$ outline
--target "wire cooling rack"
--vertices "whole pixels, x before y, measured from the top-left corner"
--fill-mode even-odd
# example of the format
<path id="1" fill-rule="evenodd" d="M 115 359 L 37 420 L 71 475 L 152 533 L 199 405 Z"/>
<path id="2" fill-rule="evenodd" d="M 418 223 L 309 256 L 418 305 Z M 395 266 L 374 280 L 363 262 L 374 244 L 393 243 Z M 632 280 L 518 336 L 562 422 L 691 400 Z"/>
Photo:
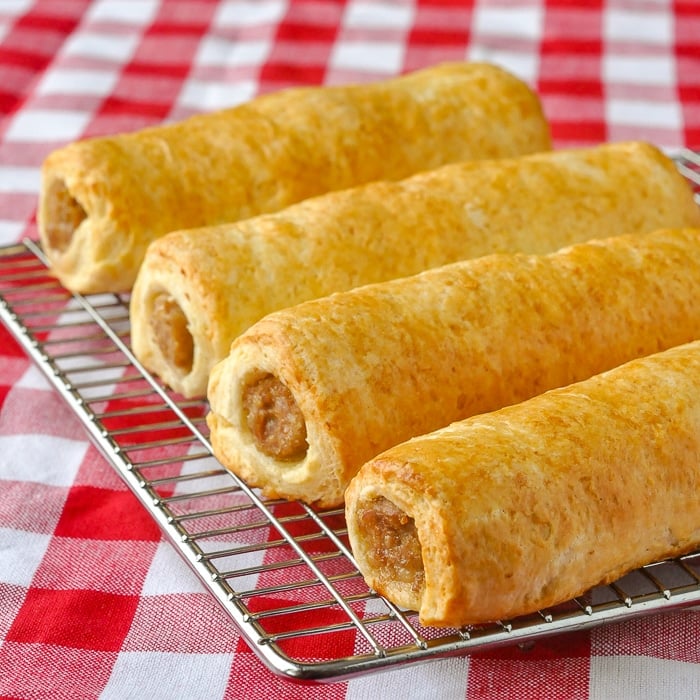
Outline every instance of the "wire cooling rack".
<path id="1" fill-rule="evenodd" d="M 48 274 L 43 254 L 34 243 L 29 240 L 0 250 L 0 317 L 84 425 L 91 438 L 230 617 L 257 655 L 275 673 L 296 680 L 327 682 L 414 662 L 513 644 L 528 646 L 539 638 L 643 614 L 700 603 L 700 552 L 641 568 L 609 586 L 600 586 L 562 605 L 526 617 L 459 629 L 434 629 L 421 626 L 415 613 L 398 608 L 368 589 L 356 567 L 349 548 L 342 508 L 320 512 L 300 503 L 265 499 L 215 461 L 208 439 L 205 401 L 184 400 L 164 389 L 138 362 L 129 348 L 128 298 L 117 295 L 72 296 Z M 700 154 L 686 150 L 677 157 L 678 168 L 693 184 L 700 204 Z"/>

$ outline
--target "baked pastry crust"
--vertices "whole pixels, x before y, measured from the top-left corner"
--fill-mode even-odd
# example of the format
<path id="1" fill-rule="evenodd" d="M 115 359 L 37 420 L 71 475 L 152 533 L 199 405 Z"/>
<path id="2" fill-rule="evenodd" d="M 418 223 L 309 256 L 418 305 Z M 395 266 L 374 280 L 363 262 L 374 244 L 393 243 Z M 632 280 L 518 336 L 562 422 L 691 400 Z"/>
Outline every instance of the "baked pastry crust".
<path id="1" fill-rule="evenodd" d="M 231 341 L 267 313 L 338 291 L 417 273 L 425 269 L 494 252 L 546 253 L 568 244 L 627 232 L 700 225 L 700 213 L 690 187 L 669 158 L 649 144 L 634 142 L 604 145 L 596 148 L 549 152 L 516 158 L 451 164 L 396 182 L 378 182 L 305 200 L 282 211 L 233 224 L 171 233 L 155 241 L 148 249 L 131 296 L 132 347 L 138 359 L 168 385 L 186 397 L 204 395 L 211 368 L 227 356 Z"/>
<path id="2" fill-rule="evenodd" d="M 50 154 L 43 165 L 38 215 L 40 237 L 53 271 L 69 290 L 81 292 L 125 291 L 131 288 L 148 243 L 170 231 L 237 220 L 280 209 L 308 197 L 381 178 L 396 179 L 449 162 L 475 158 L 511 156 L 550 148 L 549 130 L 537 97 L 524 83 L 498 67 L 477 63 L 448 63 L 383 82 L 350 86 L 295 88 L 267 95 L 230 109 L 196 116 L 178 123 L 73 143 Z"/>
<path id="3" fill-rule="evenodd" d="M 227 358 L 213 368 L 209 385 L 211 439 L 215 454 L 224 465 L 268 494 L 330 506 L 341 503 L 346 486 L 362 464 L 390 446 L 456 421 L 521 401 L 547 390 L 578 381 L 632 359 L 700 337 L 700 228 L 625 235 L 576 245 L 549 255 L 491 255 L 430 270 L 415 276 L 357 288 L 269 314 L 236 339 Z M 259 417 L 246 415 L 243 402 L 250 387 L 271 374 L 291 393 L 305 421 L 308 449 L 302 458 L 281 461 L 263 450 L 252 426 Z M 271 407 L 264 419 L 287 428 L 285 415 Z"/>
<path id="4" fill-rule="evenodd" d="M 540 395 L 520 404 L 465 420 L 391 448 L 363 466 L 348 488 L 345 500 L 348 532 L 355 559 L 368 584 L 396 604 L 418 611 L 425 625 L 458 626 L 512 618 L 564 602 L 598 584 L 611 582 L 640 566 L 695 549 L 700 543 L 700 341 L 639 359 L 585 381 Z"/>

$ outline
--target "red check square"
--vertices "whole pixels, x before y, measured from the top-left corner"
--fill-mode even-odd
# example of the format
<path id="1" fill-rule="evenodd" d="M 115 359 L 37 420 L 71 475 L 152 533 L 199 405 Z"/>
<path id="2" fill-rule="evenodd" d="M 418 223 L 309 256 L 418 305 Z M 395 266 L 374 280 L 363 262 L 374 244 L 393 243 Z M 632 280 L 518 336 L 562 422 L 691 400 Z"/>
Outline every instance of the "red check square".
<path id="1" fill-rule="evenodd" d="M 11 335 L 4 325 L 0 325 L 0 346 L 2 349 L 2 356 L 26 357 L 25 353 Z"/>
<path id="2" fill-rule="evenodd" d="M 102 651 L 119 651 L 131 625 L 138 603 L 138 595 L 119 595 L 87 590 L 55 590 L 32 588 L 28 592 L 23 605 L 7 634 L 7 641 L 32 644 L 48 644 Z"/>
<path id="3" fill-rule="evenodd" d="M 126 490 L 120 491 L 83 486 L 74 486 L 69 492 L 62 515 L 55 530 L 56 536 L 108 540 L 140 540 L 155 541 L 160 539 L 160 530 L 132 493 Z"/>

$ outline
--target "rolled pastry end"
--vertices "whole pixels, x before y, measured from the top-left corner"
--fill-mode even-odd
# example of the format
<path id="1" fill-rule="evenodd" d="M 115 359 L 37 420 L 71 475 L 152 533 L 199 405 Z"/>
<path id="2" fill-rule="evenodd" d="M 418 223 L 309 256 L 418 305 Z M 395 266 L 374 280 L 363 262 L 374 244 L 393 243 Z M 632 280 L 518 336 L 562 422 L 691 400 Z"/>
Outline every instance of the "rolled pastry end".
<path id="1" fill-rule="evenodd" d="M 353 548 L 358 556 L 364 560 L 361 569 L 372 574 L 372 578 L 368 582 L 373 588 L 404 607 L 415 610 L 419 610 L 425 583 L 425 573 L 421 545 L 414 520 L 387 498 L 379 496 L 360 500 L 356 504 L 353 521 L 354 537 Z"/>
<path id="2" fill-rule="evenodd" d="M 194 339 L 188 328 L 188 319 L 176 300 L 168 294 L 162 292 L 154 298 L 152 312 L 148 319 L 155 343 L 168 364 L 176 369 L 179 373 L 187 374 L 192 371 L 194 359 Z"/>
<path id="3" fill-rule="evenodd" d="M 42 217 L 43 241 L 45 246 L 58 253 L 63 253 L 69 248 L 75 232 L 82 222 L 89 217 L 81 204 L 71 193 L 65 182 L 60 178 L 53 178 L 47 188 L 44 197 Z"/>
<path id="4" fill-rule="evenodd" d="M 207 417 L 213 453 L 224 466 L 246 481 L 249 486 L 260 488 L 267 497 L 300 500 L 320 508 L 335 507 L 342 503 L 346 484 L 334 447 L 332 431 L 327 424 L 314 413 L 313 388 L 300 381 L 298 369 L 290 366 L 274 353 L 260 353 L 257 343 L 248 344 L 241 336 L 234 342 L 229 356 L 214 366 L 210 375 L 207 395 L 211 409 Z"/>
<path id="5" fill-rule="evenodd" d="M 276 460 L 297 462 L 305 457 L 308 448 L 306 424 L 302 412 L 292 394 L 285 384 L 272 374 L 267 373 L 255 378 L 244 386 L 242 394 L 242 404 L 247 426 L 257 449 L 264 454 Z"/>

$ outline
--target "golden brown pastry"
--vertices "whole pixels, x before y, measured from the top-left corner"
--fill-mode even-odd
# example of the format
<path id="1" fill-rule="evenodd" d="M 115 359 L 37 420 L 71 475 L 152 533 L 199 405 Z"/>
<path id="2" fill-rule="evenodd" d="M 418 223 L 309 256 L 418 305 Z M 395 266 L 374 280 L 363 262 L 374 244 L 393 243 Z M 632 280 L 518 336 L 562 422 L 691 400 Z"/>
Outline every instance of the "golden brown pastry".
<path id="1" fill-rule="evenodd" d="M 349 537 L 356 561 L 368 584 L 396 604 L 419 611 L 421 622 L 428 625 L 455 626 L 512 618 L 569 600 L 600 583 L 607 583 L 640 566 L 694 549 L 700 545 L 700 342 L 695 342 L 627 363 L 609 372 L 492 413 L 476 416 L 393 447 L 364 465 L 347 489 L 346 510 Z"/>
<path id="2" fill-rule="evenodd" d="M 135 354 L 147 368 L 184 396 L 204 395 L 211 367 L 227 355 L 232 340 L 267 313 L 313 298 L 365 284 L 410 275 L 432 267 L 493 252 L 545 253 L 575 242 L 633 231 L 641 232 L 661 227 L 700 226 L 700 210 L 693 200 L 691 189 L 671 160 L 655 148 L 643 143 L 621 143 L 586 149 L 543 153 L 519 158 L 452 164 L 397 182 L 379 182 L 306 200 L 285 210 L 230 225 L 172 233 L 154 242 L 148 249 L 133 290 L 131 306 L 132 344 Z"/>
<path id="3" fill-rule="evenodd" d="M 362 464 L 391 446 L 469 416 L 521 401 L 544 391 L 592 376 L 626 361 L 700 337 L 700 228 L 615 237 L 576 245 L 549 255 L 493 255 L 429 270 L 412 277 L 365 286 L 269 314 L 236 339 L 227 358 L 213 368 L 209 388 L 211 441 L 216 455 L 224 465 L 268 494 L 329 506 L 341 503 L 346 485 Z"/>
<path id="4" fill-rule="evenodd" d="M 402 77 L 366 85 L 291 89 L 257 98 L 244 105 L 137 132 L 76 142 L 52 153 L 44 163 L 38 216 L 41 240 L 53 271 L 67 288 L 81 292 L 123 291 L 131 288 L 148 243 L 170 231 L 237 220 L 279 209 L 308 197 L 381 178 L 396 179 L 450 162 L 475 158 L 511 156 L 549 148 L 549 130 L 537 97 L 524 83 L 501 69 L 487 64 L 451 62 Z"/>

